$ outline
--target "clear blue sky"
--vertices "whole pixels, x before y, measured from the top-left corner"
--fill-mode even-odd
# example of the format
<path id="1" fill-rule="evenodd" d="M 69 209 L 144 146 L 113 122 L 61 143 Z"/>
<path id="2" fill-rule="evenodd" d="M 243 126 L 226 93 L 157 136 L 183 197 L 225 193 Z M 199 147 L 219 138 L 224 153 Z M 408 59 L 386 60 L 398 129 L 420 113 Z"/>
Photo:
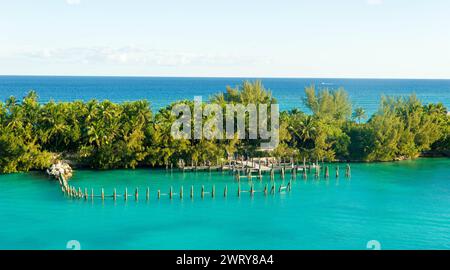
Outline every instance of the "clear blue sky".
<path id="1" fill-rule="evenodd" d="M 101 75 L 186 76 L 299 77 L 450 78 L 450 0 L 294 0 L 290 1 L 244 0 L 76 0 L 0 0 L 0 74 Z"/>

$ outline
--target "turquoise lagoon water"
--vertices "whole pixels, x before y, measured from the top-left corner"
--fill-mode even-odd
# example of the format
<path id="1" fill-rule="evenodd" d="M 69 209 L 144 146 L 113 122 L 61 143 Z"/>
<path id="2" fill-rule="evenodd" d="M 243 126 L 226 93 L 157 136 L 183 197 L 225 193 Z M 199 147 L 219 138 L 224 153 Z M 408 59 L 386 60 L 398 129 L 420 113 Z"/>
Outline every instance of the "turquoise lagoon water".
<path id="1" fill-rule="evenodd" d="M 126 202 L 120 197 L 115 203 L 110 197 L 103 202 L 97 197 L 93 202 L 66 198 L 60 191 L 58 183 L 37 172 L 6 175 L 0 175 L 0 249 L 65 249 L 68 240 L 79 240 L 82 249 L 365 249 L 369 240 L 379 240 L 382 249 L 450 249 L 450 159 L 424 159 L 392 163 L 352 164 L 352 177 L 348 181 L 345 177 L 315 180 L 311 174 L 305 182 L 300 176 L 294 181 L 291 192 L 265 196 L 260 191 L 252 197 L 247 192 L 237 198 L 237 185 L 230 174 L 219 172 L 206 172 L 186 173 L 147 169 L 103 171 L 76 171 L 71 184 L 78 187 L 94 187 L 98 195 L 102 186 L 108 195 L 115 186 L 121 194 L 126 186 L 131 194 L 136 186 L 140 188 L 140 198 L 137 202 L 132 198 Z M 172 185 L 176 193 L 183 184 L 185 198 L 181 200 L 176 195 L 171 201 L 166 195 L 157 200 L 157 188 L 166 194 Z M 213 198 L 208 194 L 201 200 L 200 191 L 202 184 L 208 192 L 215 184 L 217 197 Z M 255 190 L 261 191 L 265 183 L 269 183 L 267 175 L 261 182 L 254 180 Z M 151 190 L 150 202 L 145 202 L 145 189 L 148 185 Z M 248 180 L 241 180 L 241 188 L 246 191 L 250 186 Z M 195 188 L 194 200 L 189 199 L 189 188 L 193 184 Z M 228 197 L 223 198 L 223 187 L 228 185 Z M 276 185 L 283 183 L 277 174 Z M 290 177 L 287 173 L 284 185 Z"/>

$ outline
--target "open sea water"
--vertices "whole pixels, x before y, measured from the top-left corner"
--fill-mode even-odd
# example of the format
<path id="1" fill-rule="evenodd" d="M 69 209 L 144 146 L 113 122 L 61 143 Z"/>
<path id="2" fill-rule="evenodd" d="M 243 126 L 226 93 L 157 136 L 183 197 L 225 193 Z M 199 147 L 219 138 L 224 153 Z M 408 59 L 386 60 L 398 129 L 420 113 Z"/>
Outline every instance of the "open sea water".
<path id="1" fill-rule="evenodd" d="M 253 78 L 189 78 L 151 77 L 92 77 L 48 76 L 0 76 L 0 100 L 4 100 L 12 95 L 20 99 L 31 89 L 36 90 L 42 102 L 47 102 L 52 99 L 56 101 L 88 100 L 93 99 L 102 100 L 106 99 L 117 102 L 129 101 L 141 99 L 147 99 L 151 102 L 153 111 L 178 100 L 185 99 L 193 100 L 194 96 L 202 96 L 204 100 L 217 93 L 226 91 L 226 86 L 234 87 L 241 84 L 243 80 L 257 80 Z M 387 79 L 317 79 L 259 78 L 267 89 L 270 89 L 280 105 L 280 110 L 288 110 L 294 108 L 306 110 L 302 102 L 304 95 L 304 90 L 306 86 L 314 85 L 318 88 L 327 88 L 331 90 L 343 87 L 349 94 L 354 107 L 364 107 L 367 113 L 371 114 L 377 110 L 382 95 L 399 96 L 405 96 L 415 93 L 424 103 L 441 102 L 450 108 L 450 80 L 409 80 Z"/>

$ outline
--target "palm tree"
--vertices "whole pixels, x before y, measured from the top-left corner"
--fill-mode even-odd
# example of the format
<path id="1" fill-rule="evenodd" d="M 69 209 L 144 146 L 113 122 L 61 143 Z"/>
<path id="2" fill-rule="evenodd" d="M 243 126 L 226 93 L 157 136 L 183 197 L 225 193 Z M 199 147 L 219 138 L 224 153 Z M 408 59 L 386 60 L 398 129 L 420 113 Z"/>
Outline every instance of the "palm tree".
<path id="1" fill-rule="evenodd" d="M 356 108 L 353 114 L 353 118 L 357 120 L 360 125 L 362 119 L 367 119 L 367 116 L 365 110 L 361 107 L 357 107 L 359 108 Z"/>

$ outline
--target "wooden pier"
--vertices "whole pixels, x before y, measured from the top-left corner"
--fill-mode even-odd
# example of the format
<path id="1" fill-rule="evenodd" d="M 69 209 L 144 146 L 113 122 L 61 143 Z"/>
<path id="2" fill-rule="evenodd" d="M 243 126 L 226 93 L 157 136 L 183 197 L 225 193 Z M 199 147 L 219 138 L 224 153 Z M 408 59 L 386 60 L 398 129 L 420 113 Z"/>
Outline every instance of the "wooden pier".
<path id="1" fill-rule="evenodd" d="M 297 178 L 297 173 L 301 172 L 303 180 L 306 181 L 309 174 L 313 174 L 315 179 L 318 180 L 322 177 L 327 181 L 330 177 L 330 166 L 322 164 L 320 167 L 318 162 L 306 164 L 305 159 L 301 165 L 292 160 L 288 162 L 272 162 L 252 159 L 251 161 L 235 161 L 217 166 L 200 166 L 182 167 L 182 171 L 203 170 L 215 170 L 228 171 L 234 176 L 237 192 L 237 197 L 241 197 L 246 193 L 253 197 L 260 192 L 264 196 L 274 195 L 278 193 L 292 192 L 292 184 Z M 71 186 L 65 179 L 61 177 L 59 183 L 62 191 L 65 196 L 72 199 L 84 199 L 85 201 L 98 199 L 102 201 L 109 199 L 116 201 L 120 199 L 127 201 L 130 197 L 136 201 L 142 200 L 146 201 L 150 201 L 154 198 L 159 200 L 165 197 L 171 200 L 176 198 L 185 199 L 183 185 L 176 188 L 172 186 L 168 187 L 167 193 L 162 192 L 161 189 L 150 189 L 150 187 L 145 187 L 145 196 L 139 196 L 140 191 L 138 187 L 134 187 L 134 193 L 129 193 L 126 186 L 121 193 L 116 187 L 112 188 L 111 193 L 105 191 L 103 187 L 95 191 L 94 188 L 84 188 Z M 217 196 L 215 184 L 208 187 L 202 186 L 196 188 L 191 184 L 188 194 L 189 199 L 194 199 L 196 195 L 203 200 L 207 197 L 214 198 Z M 229 185 L 224 185 L 223 190 L 218 192 L 225 198 L 229 196 Z M 350 164 L 346 164 L 345 169 L 345 176 L 347 179 L 351 177 L 351 171 Z M 253 180 L 255 179 L 259 182 L 266 178 L 266 184 L 259 183 L 258 186 L 264 185 L 262 189 L 256 189 Z M 241 189 L 241 180 L 247 179 L 249 183 L 248 189 Z M 337 180 L 340 175 L 340 167 L 336 164 L 335 171 L 335 176 Z M 280 179 L 281 183 L 276 184 L 276 179 Z M 324 167 L 324 171 L 321 175 L 321 166 Z M 290 177 L 285 180 L 287 173 Z M 152 197 L 151 190 L 155 192 Z"/>
<path id="2" fill-rule="evenodd" d="M 122 194 L 117 192 L 117 188 L 113 188 L 111 193 L 107 194 L 104 188 L 100 188 L 99 193 L 94 193 L 94 189 L 92 187 L 90 193 L 88 193 L 88 188 L 84 188 L 84 193 L 81 187 L 77 188 L 73 186 L 69 186 L 67 190 L 64 189 L 65 196 L 72 199 L 83 199 L 86 201 L 90 200 L 93 201 L 97 199 L 103 201 L 110 199 L 116 201 L 120 198 L 125 201 L 126 201 L 133 197 L 135 201 L 140 201 L 139 188 L 136 186 L 134 193 L 130 194 L 128 188 L 124 188 Z M 259 192 L 265 196 L 269 196 L 269 185 L 265 183 L 263 189 L 256 189 L 252 183 L 248 189 L 242 189 L 240 183 L 237 186 L 237 197 L 241 197 L 243 193 L 248 193 L 250 197 L 252 197 Z M 157 189 L 155 198 L 159 200 L 165 197 L 171 200 L 176 199 L 174 198 L 184 199 L 184 186 L 179 186 L 179 192 L 174 192 L 174 188 L 171 186 L 166 194 Z M 285 184 L 276 185 L 274 181 L 270 186 L 270 195 L 276 195 L 275 189 L 278 188 L 278 193 L 291 192 L 292 188 L 292 180 L 290 180 Z M 203 184 L 199 189 L 198 196 L 202 199 L 207 197 L 216 198 L 216 188 L 215 184 L 206 189 Z M 145 195 L 142 200 L 149 201 L 152 199 L 149 186 L 145 190 Z M 229 196 L 228 189 L 228 185 L 225 185 L 223 189 L 223 197 L 225 198 Z M 190 199 L 194 199 L 194 192 L 195 188 L 191 184 L 190 191 Z"/>

